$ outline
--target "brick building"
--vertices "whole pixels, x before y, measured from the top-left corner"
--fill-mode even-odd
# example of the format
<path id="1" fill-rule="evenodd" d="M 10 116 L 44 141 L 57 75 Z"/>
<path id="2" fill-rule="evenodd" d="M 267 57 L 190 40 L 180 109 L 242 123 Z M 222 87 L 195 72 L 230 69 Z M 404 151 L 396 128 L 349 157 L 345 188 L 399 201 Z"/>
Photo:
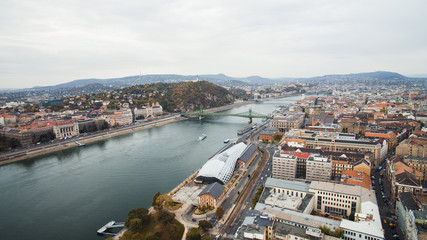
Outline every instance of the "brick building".
<path id="1" fill-rule="evenodd" d="M 205 187 L 199 195 L 199 207 L 208 206 L 214 208 L 218 207 L 218 203 L 224 192 L 225 188 L 222 184 L 216 182 L 210 184 Z"/>

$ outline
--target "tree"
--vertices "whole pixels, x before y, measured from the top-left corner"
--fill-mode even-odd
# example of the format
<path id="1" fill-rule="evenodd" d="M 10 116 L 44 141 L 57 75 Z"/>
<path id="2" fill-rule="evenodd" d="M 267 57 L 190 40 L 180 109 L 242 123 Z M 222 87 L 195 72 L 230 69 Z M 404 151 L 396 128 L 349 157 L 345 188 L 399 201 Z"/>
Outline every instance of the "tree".
<path id="1" fill-rule="evenodd" d="M 188 240 L 201 240 L 201 236 L 199 230 L 200 229 L 194 228 L 193 228 L 189 231 L 188 232 L 186 238 Z"/>
<path id="2" fill-rule="evenodd" d="M 211 228 L 213 227 L 211 223 L 205 220 L 203 220 L 199 221 L 199 225 L 198 223 L 200 229 L 206 230 Z"/>
<path id="3" fill-rule="evenodd" d="M 172 222 L 174 220 L 175 216 L 174 214 L 162 209 L 163 210 L 158 211 L 157 216 L 158 221 L 159 221 L 165 224 L 165 225 Z"/>
<path id="4" fill-rule="evenodd" d="M 326 235 L 333 236 L 333 237 L 342 238 L 344 237 L 344 230 L 342 228 L 338 228 L 333 231 L 328 227 L 324 225 L 319 227 L 320 231 Z"/>
<path id="5" fill-rule="evenodd" d="M 216 210 L 215 214 L 219 221 L 221 218 L 222 218 L 225 212 L 224 210 L 220 205 Z"/>
<path id="6" fill-rule="evenodd" d="M 170 195 L 168 194 L 163 194 L 156 197 L 155 204 L 152 206 L 157 210 L 162 209 L 164 207 L 168 207 L 172 205 L 173 201 Z"/>
<path id="7" fill-rule="evenodd" d="M 263 189 L 263 187 L 259 187 L 257 190 L 257 191 L 252 199 L 252 208 L 254 208 L 256 204 L 259 200 L 261 196 Z"/>
<path id="8" fill-rule="evenodd" d="M 131 219 L 129 223 L 129 229 L 133 232 L 139 232 L 142 228 L 142 220 L 139 218 L 133 218 L 135 219 Z"/>
<path id="9" fill-rule="evenodd" d="M 128 213 L 128 218 L 124 225 L 129 228 L 130 228 L 130 224 L 132 220 L 137 219 L 138 219 L 141 221 L 141 225 L 147 224 L 149 221 L 149 217 L 148 213 L 149 213 L 148 209 L 144 208 L 140 208 L 132 210 Z"/>
<path id="10" fill-rule="evenodd" d="M 159 195 L 160 196 L 161 195 L 160 192 L 157 192 L 153 197 L 152 204 L 153 208 L 156 204 L 156 201 Z"/>
<path id="11" fill-rule="evenodd" d="M 283 135 L 283 133 L 279 133 L 275 135 L 274 136 L 274 140 L 276 141 L 280 141 L 282 139 Z"/>

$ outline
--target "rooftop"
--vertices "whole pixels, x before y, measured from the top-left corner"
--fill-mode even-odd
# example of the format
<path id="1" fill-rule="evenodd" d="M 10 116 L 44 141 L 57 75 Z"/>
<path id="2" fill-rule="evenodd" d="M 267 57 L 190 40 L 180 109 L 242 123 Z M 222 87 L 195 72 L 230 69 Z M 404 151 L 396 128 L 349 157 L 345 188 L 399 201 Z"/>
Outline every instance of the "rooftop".
<path id="1" fill-rule="evenodd" d="M 363 188 L 360 186 L 355 186 L 340 184 L 328 182 L 312 181 L 310 185 L 310 189 L 325 191 L 333 192 L 343 194 L 351 195 L 356 196 L 360 196 Z"/>
<path id="2" fill-rule="evenodd" d="M 204 194 L 208 194 L 215 198 L 216 199 L 218 199 L 220 195 L 221 195 L 225 188 L 224 186 L 216 182 L 214 183 L 212 183 L 206 186 L 207 187 L 203 189 L 199 195 L 200 196 Z"/>
<path id="3" fill-rule="evenodd" d="M 372 220 L 366 221 L 362 220 L 355 222 L 349 220 L 343 219 L 341 223 L 340 227 L 354 231 L 362 233 L 384 239 L 384 233 L 382 230 L 382 226 L 379 211 L 377 204 L 370 201 L 364 201 L 361 205 L 361 213 L 358 214 L 364 216 L 368 215 L 372 216 Z"/>
<path id="4" fill-rule="evenodd" d="M 308 192 L 309 190 L 310 184 L 302 182 L 298 182 L 285 180 L 273 178 L 267 178 L 265 185 L 265 187 L 280 188 L 284 188 L 288 189 L 293 190 L 304 192 Z"/>
<path id="5" fill-rule="evenodd" d="M 257 149 L 257 146 L 256 146 L 252 144 L 250 144 L 245 150 L 241 156 L 240 155 L 239 159 L 245 162 L 247 162 L 249 159 L 254 153 Z"/>
<path id="6" fill-rule="evenodd" d="M 197 176 L 196 180 L 211 181 L 219 181 L 224 184 L 228 182 L 233 174 L 235 165 L 238 158 L 244 151 L 247 147 L 245 143 L 239 143 L 216 155 L 207 161 L 200 170 Z"/>
<path id="7" fill-rule="evenodd" d="M 415 198 L 411 192 L 402 192 L 401 194 L 400 192 L 399 198 L 402 203 L 402 205 L 411 210 L 417 210 L 422 209 L 418 204 L 417 200 Z"/>
<path id="8" fill-rule="evenodd" d="M 304 229 L 306 228 L 297 227 L 293 225 L 276 221 L 274 224 L 273 228 L 275 232 L 276 236 L 286 237 L 287 235 L 291 235 L 303 238 L 304 239 L 309 239 L 311 240 L 322 239 L 322 234 L 319 228 L 312 228 Z"/>

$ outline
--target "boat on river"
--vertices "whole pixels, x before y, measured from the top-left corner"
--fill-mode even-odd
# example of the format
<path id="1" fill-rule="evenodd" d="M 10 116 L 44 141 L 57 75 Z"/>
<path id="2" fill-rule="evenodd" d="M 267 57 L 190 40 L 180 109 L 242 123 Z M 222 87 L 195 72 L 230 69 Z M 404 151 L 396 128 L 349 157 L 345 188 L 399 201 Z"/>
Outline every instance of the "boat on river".
<path id="1" fill-rule="evenodd" d="M 225 138 L 224 143 L 229 143 L 230 141 L 230 139 L 226 139 Z"/>
<path id="2" fill-rule="evenodd" d="M 200 141 L 205 139 L 207 136 L 206 134 L 203 134 L 199 136 L 198 140 L 200 140 Z"/>

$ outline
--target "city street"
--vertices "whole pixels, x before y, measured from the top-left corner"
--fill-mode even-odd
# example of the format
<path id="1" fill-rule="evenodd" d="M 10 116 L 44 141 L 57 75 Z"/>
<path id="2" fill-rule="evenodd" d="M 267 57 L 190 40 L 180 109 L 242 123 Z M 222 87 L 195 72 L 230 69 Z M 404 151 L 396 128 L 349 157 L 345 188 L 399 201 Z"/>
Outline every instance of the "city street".
<path id="1" fill-rule="evenodd" d="M 382 167 L 382 171 L 376 171 L 376 169 L 372 169 L 376 172 L 371 173 L 371 176 L 374 176 L 374 179 L 372 180 L 377 200 L 377 204 L 380 212 L 383 229 L 384 229 L 385 239 L 399 239 L 397 238 L 393 237 L 398 233 L 397 228 L 398 230 L 397 222 L 394 209 L 393 208 L 393 204 L 389 201 L 391 200 L 390 195 L 389 187 L 387 183 L 385 183 L 386 179 L 385 174 L 385 169 L 386 165 L 384 161 L 380 166 Z M 397 224 L 394 227 L 393 224 Z M 401 236 L 400 239 L 404 239 Z M 392 226 L 391 228 L 390 223 Z"/>

